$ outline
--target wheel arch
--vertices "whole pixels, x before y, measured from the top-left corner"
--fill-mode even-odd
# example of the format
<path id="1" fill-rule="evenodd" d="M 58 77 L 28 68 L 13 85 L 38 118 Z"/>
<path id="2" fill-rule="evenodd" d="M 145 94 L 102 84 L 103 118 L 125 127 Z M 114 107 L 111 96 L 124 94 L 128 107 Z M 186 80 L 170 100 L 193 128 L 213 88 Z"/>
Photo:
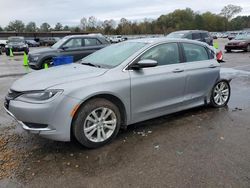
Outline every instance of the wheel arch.
<path id="1" fill-rule="evenodd" d="M 105 99 L 111 102 L 117 106 L 121 114 L 121 128 L 126 129 L 127 125 L 127 111 L 124 104 L 121 99 L 113 94 L 108 93 L 104 93 L 102 94 L 98 94 L 91 96 L 80 103 L 77 109 L 72 118 L 71 125 L 71 138 L 73 138 L 73 135 L 72 128 L 76 117 L 79 112 L 80 109 L 84 107 L 85 104 L 91 100 L 98 98 Z"/>

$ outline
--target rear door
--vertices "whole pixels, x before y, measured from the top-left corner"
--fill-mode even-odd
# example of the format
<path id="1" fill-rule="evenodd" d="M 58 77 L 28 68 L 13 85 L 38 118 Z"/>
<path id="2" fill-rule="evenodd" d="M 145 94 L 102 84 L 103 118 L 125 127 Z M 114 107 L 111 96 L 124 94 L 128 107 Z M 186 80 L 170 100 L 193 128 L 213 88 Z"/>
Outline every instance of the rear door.
<path id="1" fill-rule="evenodd" d="M 220 65 L 219 64 L 213 57 L 214 56 L 209 55 L 208 49 L 205 46 L 197 44 L 189 43 L 182 43 L 183 53 L 185 59 L 185 63 L 183 63 L 183 67 L 187 74 L 187 82 L 185 92 L 185 101 L 188 102 L 204 102 L 204 99 L 211 90 L 214 84 L 219 77 L 220 69 L 219 70 Z"/>
<path id="2" fill-rule="evenodd" d="M 145 59 L 150 59 L 158 61 L 158 66 L 136 70 L 131 70 L 129 71 L 131 79 L 131 103 L 132 121 L 135 122 L 163 115 L 169 112 L 177 111 L 181 105 L 184 99 L 184 92 L 185 88 L 186 74 L 183 70 L 180 57 L 179 49 L 177 43 L 167 43 L 158 45 L 152 48 L 147 51 L 136 60 L 136 62 Z"/>
<path id="3" fill-rule="evenodd" d="M 107 45 L 103 45 L 97 38 L 84 38 L 83 40 L 84 46 L 80 54 L 79 55 L 79 59 L 81 59 L 85 57 L 102 48 L 106 46 Z"/>

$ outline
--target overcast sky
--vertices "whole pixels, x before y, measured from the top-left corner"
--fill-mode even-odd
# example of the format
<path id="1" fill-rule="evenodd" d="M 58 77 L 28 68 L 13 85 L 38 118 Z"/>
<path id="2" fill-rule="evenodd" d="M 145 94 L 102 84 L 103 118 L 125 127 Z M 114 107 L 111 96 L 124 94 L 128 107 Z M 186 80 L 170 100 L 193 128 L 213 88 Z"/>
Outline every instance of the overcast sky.
<path id="1" fill-rule="evenodd" d="M 250 0 L 177 0 L 103 0 L 0 0 L 0 26 L 6 26 L 9 22 L 17 19 L 24 21 L 26 24 L 30 21 L 35 21 L 39 25 L 44 22 L 48 22 L 50 25 L 54 25 L 55 23 L 60 22 L 64 25 L 78 25 L 82 17 L 96 16 L 99 20 L 112 19 L 118 20 L 123 17 L 132 20 L 141 20 L 144 18 L 157 18 L 162 14 L 166 14 L 175 10 L 176 9 L 183 9 L 188 7 L 196 11 L 203 12 L 210 11 L 218 14 L 223 7 L 229 4 L 240 5 L 243 9 L 241 15 L 250 15 Z"/>

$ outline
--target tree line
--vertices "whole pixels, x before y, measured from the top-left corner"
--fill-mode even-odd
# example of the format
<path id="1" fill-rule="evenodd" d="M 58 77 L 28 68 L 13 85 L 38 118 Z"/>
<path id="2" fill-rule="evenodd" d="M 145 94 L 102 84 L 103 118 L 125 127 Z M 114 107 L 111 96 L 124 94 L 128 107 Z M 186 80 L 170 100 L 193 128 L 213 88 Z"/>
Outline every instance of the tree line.
<path id="1" fill-rule="evenodd" d="M 80 21 L 79 25 L 72 27 L 58 23 L 52 28 L 48 23 L 42 23 L 38 28 L 35 22 L 30 22 L 26 25 L 20 20 L 16 20 L 11 22 L 4 28 L 0 27 L 0 31 L 30 32 L 40 32 L 61 31 L 84 32 L 97 32 L 105 34 L 120 34 L 124 35 L 135 34 L 165 34 L 173 31 L 180 30 L 199 29 L 211 31 L 220 31 L 237 30 L 241 30 L 245 28 L 250 28 L 250 16 L 239 16 L 232 18 L 243 10 L 240 6 L 232 5 L 227 5 L 221 10 L 220 14 L 216 14 L 209 12 L 202 13 L 196 12 L 189 8 L 183 9 L 178 9 L 170 13 L 161 16 L 156 19 L 145 19 L 142 21 L 138 22 L 127 20 L 126 18 L 122 18 L 118 23 L 112 19 L 103 21 L 98 20 L 96 17 L 92 16 L 88 18 L 83 17 Z"/>

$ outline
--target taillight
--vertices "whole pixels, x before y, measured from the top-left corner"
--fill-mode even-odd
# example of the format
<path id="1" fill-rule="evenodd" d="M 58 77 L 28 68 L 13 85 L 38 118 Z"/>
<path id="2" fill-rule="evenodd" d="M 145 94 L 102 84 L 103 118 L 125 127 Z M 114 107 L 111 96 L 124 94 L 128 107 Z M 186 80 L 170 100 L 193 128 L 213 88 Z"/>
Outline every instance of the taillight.
<path id="1" fill-rule="evenodd" d="M 224 62 L 223 58 L 223 54 L 222 51 L 220 51 L 216 54 L 216 58 L 219 63 Z"/>

